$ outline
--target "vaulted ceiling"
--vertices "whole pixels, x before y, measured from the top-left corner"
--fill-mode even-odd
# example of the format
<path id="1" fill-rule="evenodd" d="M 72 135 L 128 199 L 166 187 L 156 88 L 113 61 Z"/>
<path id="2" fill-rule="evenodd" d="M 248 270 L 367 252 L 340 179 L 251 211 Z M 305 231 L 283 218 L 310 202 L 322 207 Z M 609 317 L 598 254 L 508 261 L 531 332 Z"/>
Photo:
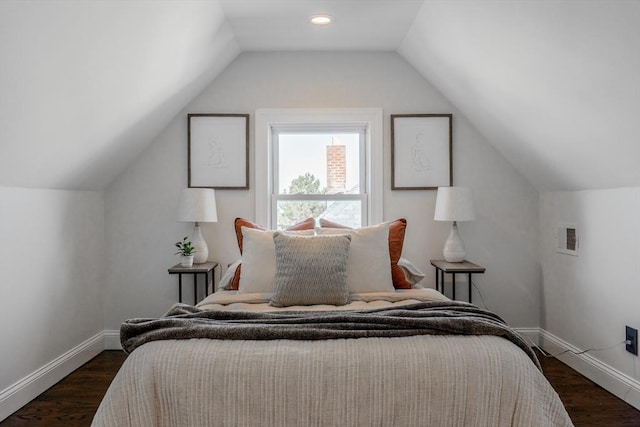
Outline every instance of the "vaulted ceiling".
<path id="1" fill-rule="evenodd" d="M 1 0 L 0 7 L 0 185 L 70 189 L 103 189 L 121 172 L 189 101 L 199 94 L 240 52 L 288 50 L 397 51 L 448 98 L 492 144 L 540 190 L 567 190 L 640 186 L 640 1 L 503 0 L 303 0 L 114 1 Z M 334 16 L 334 24 L 321 28 L 310 26 L 307 18 L 319 12 Z"/>

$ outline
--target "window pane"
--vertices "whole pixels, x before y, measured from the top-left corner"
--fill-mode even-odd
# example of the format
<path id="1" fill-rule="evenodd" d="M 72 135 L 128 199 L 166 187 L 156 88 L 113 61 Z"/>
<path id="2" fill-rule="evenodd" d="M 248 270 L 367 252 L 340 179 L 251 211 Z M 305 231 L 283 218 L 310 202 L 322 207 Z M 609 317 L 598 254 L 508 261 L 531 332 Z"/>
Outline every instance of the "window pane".
<path id="1" fill-rule="evenodd" d="M 342 200 L 344 201 L 334 201 L 328 202 L 326 210 L 321 216 L 323 218 L 349 227 L 356 228 L 363 226 L 362 219 L 362 202 L 360 201 Z"/>
<path id="2" fill-rule="evenodd" d="M 356 132 L 334 133 L 321 132 L 317 133 L 309 133 L 279 132 L 278 137 L 278 190 L 280 194 L 336 194 L 341 193 L 360 194 L 360 134 Z"/>
<path id="3" fill-rule="evenodd" d="M 296 223 L 310 217 L 317 218 L 320 214 L 326 210 L 327 202 L 325 201 L 277 201 L 277 229 L 282 230 L 290 227 Z"/>
<path id="4" fill-rule="evenodd" d="M 320 201 L 311 201 L 307 200 L 301 201 L 281 200 L 277 202 L 277 229 L 285 229 L 309 217 L 317 218 L 321 217 L 341 224 L 350 227 L 357 228 L 362 226 L 362 213 L 361 208 L 362 202 L 358 200 Z"/>

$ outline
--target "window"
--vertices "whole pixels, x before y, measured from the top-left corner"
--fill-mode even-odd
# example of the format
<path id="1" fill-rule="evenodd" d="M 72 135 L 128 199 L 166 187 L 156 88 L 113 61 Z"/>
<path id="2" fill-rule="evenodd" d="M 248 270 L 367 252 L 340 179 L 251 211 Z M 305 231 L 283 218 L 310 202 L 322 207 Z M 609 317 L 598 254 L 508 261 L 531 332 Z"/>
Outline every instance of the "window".
<path id="1" fill-rule="evenodd" d="M 342 109 L 338 110 L 256 110 L 255 154 L 256 188 L 256 220 L 275 229 L 282 229 L 308 217 L 323 218 L 354 227 L 380 222 L 382 218 L 382 114 L 380 109 Z"/>
<path id="2" fill-rule="evenodd" d="M 273 163 L 271 205 L 272 226 L 278 229 L 284 229 L 309 217 L 324 218 L 352 227 L 360 227 L 367 222 L 367 197 L 364 173 L 365 153 L 365 127 L 361 125 L 348 126 L 344 125 L 304 126 L 272 126 L 272 155 Z"/>

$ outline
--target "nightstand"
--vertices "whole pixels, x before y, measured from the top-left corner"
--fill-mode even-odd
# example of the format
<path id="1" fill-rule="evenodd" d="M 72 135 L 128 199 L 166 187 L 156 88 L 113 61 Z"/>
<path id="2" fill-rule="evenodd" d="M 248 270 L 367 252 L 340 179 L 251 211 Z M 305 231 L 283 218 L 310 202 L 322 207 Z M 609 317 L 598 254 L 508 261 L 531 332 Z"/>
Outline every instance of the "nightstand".
<path id="1" fill-rule="evenodd" d="M 485 272 L 485 268 L 466 260 L 462 262 L 451 263 L 444 260 L 430 260 L 431 265 L 435 266 L 436 272 L 436 290 L 440 291 L 444 294 L 444 284 L 445 273 L 448 273 L 452 275 L 452 300 L 456 299 L 455 295 L 456 291 L 455 286 L 455 282 L 456 274 L 468 274 L 468 294 L 469 302 L 472 303 L 472 274 L 476 273 L 481 274 Z"/>
<path id="2" fill-rule="evenodd" d="M 179 302 L 182 302 L 182 275 L 187 274 L 193 275 L 194 293 L 194 306 L 197 302 L 197 277 L 200 273 L 205 276 L 204 288 L 205 298 L 208 294 L 208 287 L 209 283 L 212 283 L 212 291 L 215 291 L 214 285 L 215 275 L 215 270 L 218 266 L 218 262 L 208 262 L 200 264 L 195 264 L 191 267 L 182 267 L 180 263 L 168 269 L 169 274 L 178 274 L 179 292 Z M 209 279 L 209 274 L 211 274 L 211 279 Z"/>

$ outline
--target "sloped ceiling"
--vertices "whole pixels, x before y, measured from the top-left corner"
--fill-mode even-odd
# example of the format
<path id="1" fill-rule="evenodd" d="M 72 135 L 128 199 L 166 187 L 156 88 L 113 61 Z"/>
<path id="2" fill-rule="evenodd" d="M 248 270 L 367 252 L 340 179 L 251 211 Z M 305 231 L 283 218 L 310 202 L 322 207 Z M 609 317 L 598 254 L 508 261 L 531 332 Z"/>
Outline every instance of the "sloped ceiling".
<path id="1" fill-rule="evenodd" d="M 467 116 L 487 139 L 540 190 L 572 190 L 640 186 L 640 1 L 471 1 L 426 1 L 398 51 Z"/>
<path id="2" fill-rule="evenodd" d="M 136 157 L 184 105 L 204 89 L 218 73 L 228 65 L 240 51 L 227 24 L 218 1 L 25 1 L 1 0 L 0 8 L 0 185 L 68 189 L 102 189 Z"/>
<path id="3" fill-rule="evenodd" d="M 0 0 L 0 185 L 71 189 L 103 189 L 133 160 L 189 101 L 202 91 L 242 50 L 397 50 L 468 117 L 483 135 L 541 191 L 640 186 L 640 1 L 611 1 L 389 0 L 326 0 L 309 2 L 297 0 L 119 1 L 30 1 Z M 323 29 L 307 25 L 309 15 L 325 12 L 335 17 L 335 23 Z"/>

